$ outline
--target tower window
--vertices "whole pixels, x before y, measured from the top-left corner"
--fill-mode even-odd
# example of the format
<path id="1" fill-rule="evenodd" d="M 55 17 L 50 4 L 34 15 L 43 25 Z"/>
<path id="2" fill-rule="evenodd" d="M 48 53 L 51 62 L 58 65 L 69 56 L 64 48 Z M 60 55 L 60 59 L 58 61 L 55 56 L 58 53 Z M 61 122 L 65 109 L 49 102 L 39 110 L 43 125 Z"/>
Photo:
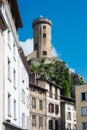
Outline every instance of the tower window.
<path id="1" fill-rule="evenodd" d="M 43 51 L 43 55 L 47 55 L 47 51 Z"/>
<path id="2" fill-rule="evenodd" d="M 43 38 L 46 38 L 46 33 L 43 33 Z"/>
<path id="3" fill-rule="evenodd" d="M 46 26 L 43 26 L 43 30 L 45 31 L 46 30 Z"/>
<path id="4" fill-rule="evenodd" d="M 35 43 L 35 50 L 37 50 L 37 43 Z"/>

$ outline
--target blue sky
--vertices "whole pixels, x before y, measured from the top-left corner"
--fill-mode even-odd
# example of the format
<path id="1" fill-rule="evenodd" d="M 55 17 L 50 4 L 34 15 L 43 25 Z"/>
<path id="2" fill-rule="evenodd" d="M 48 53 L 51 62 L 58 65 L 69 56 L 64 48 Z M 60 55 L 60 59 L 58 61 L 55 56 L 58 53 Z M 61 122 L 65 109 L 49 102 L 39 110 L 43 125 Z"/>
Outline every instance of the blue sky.
<path id="1" fill-rule="evenodd" d="M 25 43 L 25 41 L 30 40 L 33 38 L 32 21 L 37 18 L 41 15 L 46 18 L 48 18 L 52 21 L 53 25 L 52 30 L 52 43 L 56 50 L 60 58 L 67 63 L 69 67 L 75 70 L 75 72 L 79 74 L 84 77 L 84 78 L 87 82 L 87 58 L 86 54 L 87 48 L 87 0 L 22 0 L 18 0 L 21 15 L 23 23 L 23 28 L 21 29 L 19 29 L 19 40 Z M 26 49 L 31 49 L 31 47 L 30 47 Z"/>

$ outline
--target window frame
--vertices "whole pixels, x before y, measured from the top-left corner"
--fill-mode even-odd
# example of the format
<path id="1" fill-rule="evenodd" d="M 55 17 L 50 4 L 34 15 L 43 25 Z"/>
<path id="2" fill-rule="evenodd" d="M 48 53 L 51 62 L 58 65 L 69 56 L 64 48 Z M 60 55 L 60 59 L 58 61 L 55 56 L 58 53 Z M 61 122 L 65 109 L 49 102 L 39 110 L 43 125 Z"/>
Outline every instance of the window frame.
<path id="1" fill-rule="evenodd" d="M 81 100 L 83 101 L 87 101 L 87 92 L 83 92 L 82 94 L 81 92 Z"/>
<path id="2" fill-rule="evenodd" d="M 39 127 L 42 128 L 43 126 L 43 117 L 39 116 Z"/>
<path id="3" fill-rule="evenodd" d="M 43 37 L 45 40 L 46 36 L 46 33 L 43 33 Z"/>
<path id="4" fill-rule="evenodd" d="M 12 94 L 8 93 L 8 116 L 11 117 L 11 95 Z"/>
<path id="5" fill-rule="evenodd" d="M 83 116 L 87 116 L 87 107 L 85 106 L 86 107 L 81 107 L 81 115 Z M 86 111 L 86 115 L 85 113 Z"/>
<path id="6" fill-rule="evenodd" d="M 36 115 L 32 115 L 32 127 L 36 127 Z"/>
<path id="7" fill-rule="evenodd" d="M 43 110 L 43 101 L 41 100 L 39 100 L 39 109 L 42 110 Z"/>
<path id="8" fill-rule="evenodd" d="M 36 98 L 32 97 L 32 108 L 36 108 Z"/>

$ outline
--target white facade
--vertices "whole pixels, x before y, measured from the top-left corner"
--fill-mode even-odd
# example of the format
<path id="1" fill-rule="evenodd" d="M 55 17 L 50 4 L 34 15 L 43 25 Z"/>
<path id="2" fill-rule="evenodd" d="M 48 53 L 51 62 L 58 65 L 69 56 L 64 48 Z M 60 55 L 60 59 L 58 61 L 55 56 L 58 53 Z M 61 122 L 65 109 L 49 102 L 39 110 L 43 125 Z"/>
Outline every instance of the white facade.
<path id="1" fill-rule="evenodd" d="M 18 51 L 19 46 L 20 46 L 17 35 L 18 35 L 17 32 L 14 22 L 13 18 L 12 20 L 12 15 L 10 11 L 11 11 L 8 4 L 7 0 L 5 1 L 7 2 L 0 4 L 0 8 L 2 12 L 4 18 L 8 27 L 8 29 L 2 33 L 0 33 L 0 38 L 2 37 L 3 40 L 2 41 L 0 48 L 0 55 L 1 59 L 0 68 L 2 72 L 0 73 L 0 77 L 3 77 L 0 79 L 0 83 L 2 94 L 0 98 L 1 106 L 2 104 L 2 109 L 0 109 L 0 113 L 2 113 L 2 115 L 0 121 L 0 130 L 2 130 L 2 123 L 5 122 L 5 121 L 15 125 L 21 128 L 27 129 L 29 126 L 28 127 L 29 117 L 28 99 L 29 89 L 28 90 L 29 85 L 29 80 L 28 73 L 26 69 Z M 24 93 L 23 95 L 22 91 L 23 89 Z M 22 77 L 22 74 L 24 76 Z M 24 102 L 22 100 L 23 98 Z"/>
<path id="2" fill-rule="evenodd" d="M 63 130 L 67 129 L 68 130 L 76 130 L 76 111 L 74 102 L 70 101 L 66 101 L 69 100 L 68 98 L 64 100 L 61 100 L 61 129 Z"/>
<path id="3" fill-rule="evenodd" d="M 66 124 L 65 124 L 67 129 L 71 129 L 76 130 L 76 111 L 74 105 L 75 104 L 71 104 L 67 103 L 65 105 L 65 111 L 66 115 L 65 116 L 65 120 Z"/>

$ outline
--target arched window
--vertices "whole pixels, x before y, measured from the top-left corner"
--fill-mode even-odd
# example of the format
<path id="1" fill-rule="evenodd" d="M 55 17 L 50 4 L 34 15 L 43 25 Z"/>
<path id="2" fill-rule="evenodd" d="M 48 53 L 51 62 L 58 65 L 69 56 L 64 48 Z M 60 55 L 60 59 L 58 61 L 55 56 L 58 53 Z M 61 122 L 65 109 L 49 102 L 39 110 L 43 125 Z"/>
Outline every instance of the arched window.
<path id="1" fill-rule="evenodd" d="M 43 33 L 43 38 L 46 38 L 46 33 Z"/>
<path id="2" fill-rule="evenodd" d="M 46 26 L 44 24 L 43 28 L 44 32 L 46 30 Z"/>

